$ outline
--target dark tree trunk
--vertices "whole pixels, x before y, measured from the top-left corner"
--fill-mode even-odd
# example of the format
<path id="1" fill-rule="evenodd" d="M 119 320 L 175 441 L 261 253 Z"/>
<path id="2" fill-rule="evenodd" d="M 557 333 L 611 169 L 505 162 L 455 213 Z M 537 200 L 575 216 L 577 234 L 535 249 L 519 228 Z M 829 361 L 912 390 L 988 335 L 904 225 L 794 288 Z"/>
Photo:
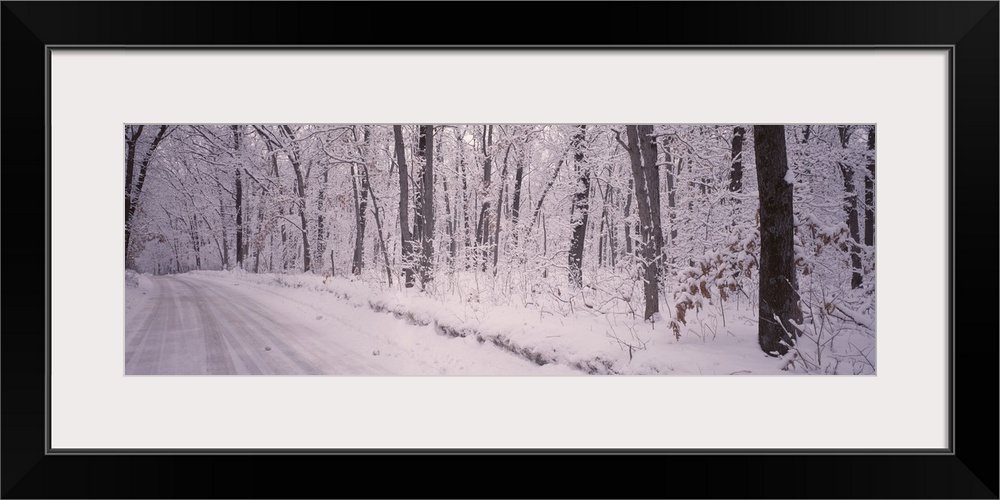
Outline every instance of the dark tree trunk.
<path id="1" fill-rule="evenodd" d="M 792 323 L 801 323 L 802 315 L 798 305 L 798 297 L 794 255 L 793 187 L 785 180 L 788 168 L 784 126 L 772 126 L 754 125 L 755 156 L 760 204 L 760 227 L 761 241 L 758 338 L 761 349 L 770 355 L 785 355 L 794 344 L 800 330 Z"/>
<path id="2" fill-rule="evenodd" d="M 463 216 L 462 226 L 463 242 L 463 252 L 464 268 L 469 270 L 470 264 L 468 256 L 468 250 L 471 246 L 471 242 L 470 205 L 469 196 L 470 191 L 468 185 L 464 159 L 464 147 L 458 147 L 458 171 L 462 182 L 461 187 L 462 212 Z M 460 134 L 458 140 L 462 141 L 462 135 Z"/>
<path id="3" fill-rule="evenodd" d="M 134 174 L 135 148 L 143 129 L 140 124 L 132 136 L 131 141 L 126 141 L 127 150 L 126 165 L 125 222 L 125 251 L 126 268 L 130 265 L 128 252 L 129 248 L 133 217 L 141 195 L 142 190 L 150 163 L 158 146 L 167 133 L 168 125 L 162 125 L 146 152 L 140 163 L 138 176 L 134 186 L 132 184 Z"/>
<path id="4" fill-rule="evenodd" d="M 243 215 L 243 202 L 241 172 L 241 144 L 242 140 L 240 126 L 236 125 L 232 125 L 233 138 L 234 142 L 234 150 L 236 158 L 235 179 L 235 197 L 236 213 L 235 217 L 236 233 L 236 257 L 237 267 L 242 269 L 244 258 L 244 238 Z"/>
<path id="5" fill-rule="evenodd" d="M 572 139 L 577 179 L 576 189 L 573 195 L 573 202 L 571 206 L 570 225 L 572 229 L 568 257 L 569 270 L 568 274 L 569 282 L 572 286 L 582 287 L 583 281 L 582 268 L 583 252 L 589 215 L 590 169 L 585 163 L 585 141 L 586 125 L 578 125 L 579 129 Z"/>
<path id="6" fill-rule="evenodd" d="M 135 158 L 136 144 L 144 129 L 144 125 L 139 125 L 134 130 L 130 136 L 126 136 L 126 168 L 125 191 L 125 204 L 124 208 L 125 220 L 125 248 L 126 268 L 129 264 L 128 259 L 128 252 L 130 240 L 132 207 L 132 198 Z"/>
<path id="7" fill-rule="evenodd" d="M 516 229 L 520 215 L 522 183 L 523 179 L 523 170 L 524 164 L 523 157 L 526 152 L 522 151 L 516 154 L 516 165 L 511 215 L 512 226 Z M 515 232 L 515 239 L 516 237 L 516 230 Z"/>
<path id="8" fill-rule="evenodd" d="M 485 271 L 488 252 L 489 238 L 490 233 L 489 214 L 490 203 L 489 198 L 489 193 L 491 186 L 492 164 L 492 125 L 483 125 L 483 135 L 482 150 L 484 155 L 483 178 L 481 191 L 483 195 L 483 200 L 477 226 L 477 243 L 481 262 L 482 270 Z"/>
<path id="9" fill-rule="evenodd" d="M 729 188 L 731 192 L 742 192 L 742 187 L 743 167 L 742 160 L 743 142 L 746 131 L 744 127 L 734 127 L 733 132 L 731 152 L 732 165 L 730 173 L 730 184 Z M 739 202 L 738 197 L 734 201 Z"/>
<path id="10" fill-rule="evenodd" d="M 434 191 L 434 175 L 433 166 L 434 162 L 433 143 L 433 125 L 422 125 L 420 136 L 420 154 L 426 162 L 422 175 L 422 222 L 421 243 L 422 247 L 421 262 L 421 271 L 422 287 L 431 281 L 433 276 L 434 248 L 434 232 L 435 226 L 433 189 Z"/>
<path id="11" fill-rule="evenodd" d="M 294 133 L 288 125 L 282 125 L 280 129 L 288 143 L 286 151 L 295 176 L 297 200 L 296 204 L 300 218 L 300 227 L 303 249 L 303 272 L 309 272 L 312 270 L 311 261 L 311 255 L 308 234 L 308 223 L 306 213 L 306 183 L 304 173 L 302 169 L 300 151 L 295 139 Z"/>
<path id="12" fill-rule="evenodd" d="M 653 263 L 658 273 L 663 254 L 663 243 L 660 194 L 660 184 L 659 169 L 657 165 L 657 148 L 652 125 L 641 125 L 637 127 L 640 140 L 639 144 L 643 162 L 643 171 L 646 182 L 646 191 L 649 198 L 651 239 L 654 245 L 656 263 Z"/>
<path id="13" fill-rule="evenodd" d="M 870 248 L 874 247 L 875 225 L 875 203 L 874 194 L 875 172 L 876 161 L 874 156 L 875 144 L 875 127 L 873 124 L 868 130 L 867 147 L 873 156 L 871 158 L 867 166 L 868 174 L 865 179 L 865 224 L 864 237 L 865 245 Z"/>
<path id="14" fill-rule="evenodd" d="M 628 141 L 627 147 L 631 165 L 635 196 L 638 207 L 639 220 L 640 250 L 642 254 L 641 265 L 644 293 L 645 305 L 643 318 L 650 321 L 659 310 L 657 268 L 657 247 L 654 240 L 652 200 L 648 183 L 650 177 L 644 170 L 649 169 L 656 169 L 655 163 L 644 165 L 643 160 L 648 154 L 648 146 L 641 143 L 652 140 L 647 136 L 651 127 L 643 126 L 627 125 L 626 130 Z M 652 189 L 658 193 L 658 183 L 653 185 Z"/>
<path id="15" fill-rule="evenodd" d="M 222 258 L 222 265 L 224 270 L 230 269 L 229 248 L 229 244 L 227 226 L 227 216 L 226 205 L 223 199 L 223 190 L 220 182 L 218 191 L 219 199 L 220 227 L 222 246 L 223 257 Z"/>
<path id="16" fill-rule="evenodd" d="M 189 221 L 189 229 L 192 242 L 192 247 L 195 257 L 196 269 L 201 270 L 200 247 L 200 241 L 196 216 L 192 215 Z"/>
<path id="17" fill-rule="evenodd" d="M 408 217 L 408 204 L 409 200 L 408 189 L 408 170 L 405 157 L 405 147 L 403 141 L 401 125 L 393 125 L 395 153 L 399 174 L 399 189 L 400 193 L 399 206 L 400 236 L 402 244 L 402 265 L 405 277 L 404 281 L 407 288 L 413 287 L 415 282 L 412 264 L 413 244 Z"/>
<path id="18" fill-rule="evenodd" d="M 853 289 L 860 288 L 862 281 L 862 265 L 859 246 L 860 241 L 859 218 L 857 203 L 857 195 L 854 183 L 854 166 L 840 161 L 839 165 L 843 178 L 845 194 L 844 199 L 844 207 L 847 217 L 847 223 L 851 240 L 848 245 L 851 263 L 853 271 L 851 285 Z M 848 147 L 851 131 L 848 126 L 838 126 L 839 133 L 842 147 L 846 149 Z"/>
<path id="19" fill-rule="evenodd" d="M 370 185 L 367 164 L 369 160 L 370 142 L 370 129 L 365 125 L 363 133 L 363 146 L 361 150 L 363 164 L 357 170 L 352 163 L 351 171 L 353 175 L 352 184 L 354 191 L 356 211 L 356 228 L 354 249 L 352 265 L 352 274 L 357 275 L 362 274 L 364 263 L 364 240 L 366 231 L 368 200 Z"/>
<path id="20" fill-rule="evenodd" d="M 622 217 L 627 221 L 624 224 L 624 235 L 626 251 L 626 254 L 633 255 L 633 232 L 631 223 L 628 222 L 628 219 L 631 215 L 631 209 L 634 192 L 634 178 L 629 178 L 628 185 L 628 191 Z"/>

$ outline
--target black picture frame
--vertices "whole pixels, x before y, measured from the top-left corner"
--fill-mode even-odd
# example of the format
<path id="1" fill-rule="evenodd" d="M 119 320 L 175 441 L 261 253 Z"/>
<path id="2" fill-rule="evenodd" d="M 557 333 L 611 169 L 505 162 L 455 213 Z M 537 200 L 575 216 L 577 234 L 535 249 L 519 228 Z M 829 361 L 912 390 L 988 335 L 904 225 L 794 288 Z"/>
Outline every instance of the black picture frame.
<path id="1" fill-rule="evenodd" d="M 7 498 L 171 497 L 309 498 L 314 497 L 539 497 L 890 498 L 998 498 L 997 321 L 994 312 L 977 310 L 976 303 L 995 304 L 998 155 L 999 2 L 753 2 L 559 3 L 544 9 L 535 4 L 482 4 L 265 2 L 6 2 L 2 2 L 2 103 L 5 230 L 4 260 L 29 276 L 18 276 L 5 297 L 2 343 L 2 497 Z M 868 48 L 949 47 L 952 77 L 952 157 L 950 230 L 951 392 L 951 444 L 947 452 L 923 453 L 814 452 L 741 452 L 639 453 L 628 450 L 591 454 L 565 451 L 362 453 L 348 455 L 236 452 L 52 454 L 47 441 L 47 368 L 49 227 L 47 185 L 47 64 L 50 47 L 153 47 L 412 46 L 504 47 L 527 49 L 552 46 L 612 49 L 616 47 L 790 47 L 808 50 L 829 47 Z M 372 469 L 384 478 L 376 482 L 360 480 Z M 469 490 L 463 486 L 470 477 L 482 486 Z M 955 230 L 964 227 L 961 249 Z M 45 269 L 44 280 L 31 272 Z"/>

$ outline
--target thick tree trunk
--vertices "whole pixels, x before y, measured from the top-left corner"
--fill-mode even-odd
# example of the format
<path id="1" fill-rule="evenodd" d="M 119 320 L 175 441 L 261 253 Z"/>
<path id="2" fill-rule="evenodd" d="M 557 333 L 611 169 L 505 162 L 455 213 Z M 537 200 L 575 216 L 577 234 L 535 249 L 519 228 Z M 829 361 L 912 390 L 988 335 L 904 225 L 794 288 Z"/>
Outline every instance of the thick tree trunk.
<path id="1" fill-rule="evenodd" d="M 240 126 L 236 125 L 232 125 L 233 138 L 234 142 L 234 152 L 236 157 L 235 178 L 235 197 L 236 213 L 235 217 L 236 235 L 236 257 L 237 267 L 242 269 L 244 258 L 244 238 L 243 215 L 243 202 L 241 172 L 242 167 L 241 160 L 241 147 L 242 137 Z"/>
<path id="2" fill-rule="evenodd" d="M 570 216 L 571 236 L 568 255 L 568 277 L 570 285 L 581 288 L 583 283 L 582 265 L 584 245 L 589 216 L 590 168 L 585 163 L 585 141 L 586 125 L 579 125 L 578 131 L 572 139 L 575 163 L 574 167 L 577 175 L 577 182 L 573 197 Z"/>
<path id="3" fill-rule="evenodd" d="M 840 161 L 839 165 L 843 178 L 845 194 L 844 199 L 844 207 L 847 217 L 847 223 L 851 241 L 848 245 L 851 263 L 853 270 L 851 284 L 853 289 L 860 288 L 862 281 L 862 266 L 859 245 L 860 241 L 859 218 L 857 203 L 857 195 L 854 182 L 854 166 Z M 838 126 L 842 148 L 848 148 L 851 131 L 848 126 Z"/>
<path id="4" fill-rule="evenodd" d="M 399 204 L 400 237 L 402 244 L 402 265 L 405 277 L 404 282 L 407 288 L 413 287 L 415 282 L 412 264 L 413 244 L 408 217 L 409 204 L 408 185 L 408 170 L 405 155 L 405 147 L 403 141 L 401 125 L 393 125 L 394 137 L 394 146 L 399 175 L 399 189 L 400 195 Z"/>
<path id="5" fill-rule="evenodd" d="M 657 148 L 652 125 L 639 125 L 637 129 L 640 140 L 640 150 L 643 162 L 643 171 L 646 182 L 646 191 L 649 198 L 650 216 L 650 225 L 651 237 L 654 245 L 656 260 L 655 264 L 658 273 L 661 264 L 663 253 L 663 243 L 660 192 L 660 185 L 659 169 L 657 163 Z"/>
<path id="6" fill-rule="evenodd" d="M 654 239 L 653 220 L 650 191 L 648 183 L 649 175 L 644 171 L 648 168 L 656 169 L 655 161 L 652 165 L 643 165 L 643 157 L 648 155 L 647 147 L 641 143 L 650 140 L 646 126 L 627 125 L 626 130 L 628 141 L 627 147 L 632 170 L 633 182 L 639 217 L 639 230 L 640 238 L 639 245 L 642 256 L 641 263 L 645 305 L 643 319 L 649 321 L 659 312 L 657 268 L 657 247 Z M 658 183 L 653 185 L 653 190 L 658 191 Z"/>
<path id="7" fill-rule="evenodd" d="M 772 126 L 754 125 L 755 156 L 760 204 L 760 228 L 761 240 L 758 341 L 762 350 L 770 355 L 785 355 L 794 344 L 800 331 L 793 323 L 801 323 L 802 315 L 798 305 L 798 295 L 794 256 L 793 187 L 785 180 L 788 168 L 784 126 Z"/>

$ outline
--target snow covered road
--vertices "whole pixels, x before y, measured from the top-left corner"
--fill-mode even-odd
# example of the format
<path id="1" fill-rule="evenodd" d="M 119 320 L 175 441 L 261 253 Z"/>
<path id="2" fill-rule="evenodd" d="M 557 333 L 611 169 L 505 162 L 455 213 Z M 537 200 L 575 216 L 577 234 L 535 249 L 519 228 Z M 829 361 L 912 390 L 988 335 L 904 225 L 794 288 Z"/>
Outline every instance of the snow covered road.
<path id="1" fill-rule="evenodd" d="M 145 294 L 125 311 L 125 374 L 130 375 L 170 374 L 177 375 L 252 374 L 275 375 L 377 375 L 494 374 L 529 375 L 574 374 L 566 367 L 542 367 L 489 345 L 483 345 L 471 339 L 449 339 L 436 334 L 432 326 L 414 326 L 386 315 L 349 305 L 332 297 L 298 296 L 293 289 L 281 294 L 268 287 L 258 287 L 227 279 L 200 275 L 145 277 L 140 289 L 127 289 L 126 294 Z"/>

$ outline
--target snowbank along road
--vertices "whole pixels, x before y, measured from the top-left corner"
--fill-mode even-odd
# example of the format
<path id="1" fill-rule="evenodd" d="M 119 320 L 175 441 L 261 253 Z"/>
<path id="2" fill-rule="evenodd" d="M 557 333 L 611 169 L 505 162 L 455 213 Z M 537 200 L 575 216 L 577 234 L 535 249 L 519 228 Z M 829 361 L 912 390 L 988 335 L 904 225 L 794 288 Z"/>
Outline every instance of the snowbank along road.
<path id="1" fill-rule="evenodd" d="M 372 375 L 511 374 L 518 375 L 561 374 L 557 367 L 542 367 L 490 346 L 463 339 L 448 339 L 435 334 L 432 326 L 414 326 L 386 315 L 344 304 L 331 297 L 296 296 L 293 289 L 285 293 L 220 278 L 189 275 L 142 277 L 145 282 L 140 288 L 125 289 L 127 294 L 145 294 L 125 315 L 125 375 Z"/>

